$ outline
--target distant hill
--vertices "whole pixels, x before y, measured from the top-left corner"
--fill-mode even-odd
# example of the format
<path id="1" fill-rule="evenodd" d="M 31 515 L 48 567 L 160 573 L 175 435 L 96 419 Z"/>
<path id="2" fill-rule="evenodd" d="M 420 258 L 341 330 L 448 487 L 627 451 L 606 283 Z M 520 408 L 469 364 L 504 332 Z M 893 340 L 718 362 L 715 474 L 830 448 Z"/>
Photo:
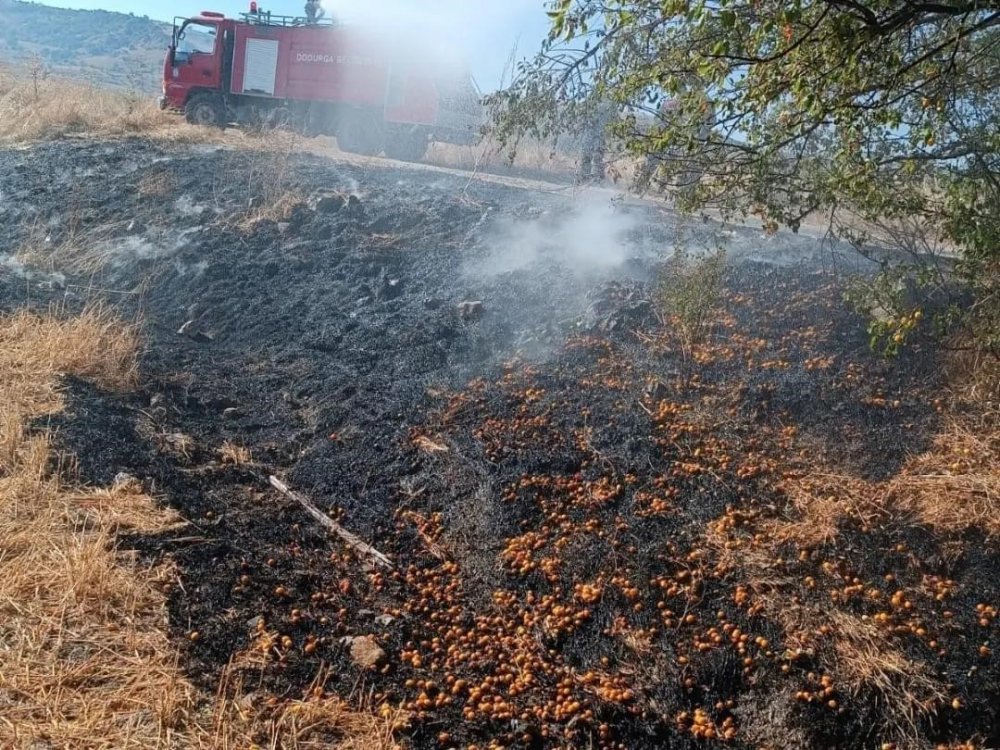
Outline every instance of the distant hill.
<path id="1" fill-rule="evenodd" d="M 97 84 L 138 90 L 151 95 L 160 89 L 164 53 L 170 38 L 170 25 L 144 17 L 104 11 L 72 10 L 15 0 L 0 0 L 0 63 L 26 67 L 38 60 L 50 74 L 84 80 Z"/>

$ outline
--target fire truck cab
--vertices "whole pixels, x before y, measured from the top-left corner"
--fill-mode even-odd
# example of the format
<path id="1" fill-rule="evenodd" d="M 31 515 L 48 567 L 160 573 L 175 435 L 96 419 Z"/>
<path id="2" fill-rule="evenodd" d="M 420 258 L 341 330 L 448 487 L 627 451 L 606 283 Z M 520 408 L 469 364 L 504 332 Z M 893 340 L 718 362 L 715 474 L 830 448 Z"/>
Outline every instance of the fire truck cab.
<path id="1" fill-rule="evenodd" d="M 484 118 L 480 93 L 472 77 L 460 66 L 442 61 L 433 50 L 420 49 L 402 35 L 339 24 L 328 18 L 310 23 L 305 18 L 274 15 L 254 10 L 237 20 L 207 10 L 195 17 L 175 19 L 173 37 L 164 62 L 162 108 L 183 112 L 190 123 L 223 127 L 232 124 L 269 128 L 290 128 L 309 135 L 335 135 L 342 150 L 372 155 L 384 152 L 394 158 L 420 160 L 431 140 L 458 143 L 475 143 Z"/>

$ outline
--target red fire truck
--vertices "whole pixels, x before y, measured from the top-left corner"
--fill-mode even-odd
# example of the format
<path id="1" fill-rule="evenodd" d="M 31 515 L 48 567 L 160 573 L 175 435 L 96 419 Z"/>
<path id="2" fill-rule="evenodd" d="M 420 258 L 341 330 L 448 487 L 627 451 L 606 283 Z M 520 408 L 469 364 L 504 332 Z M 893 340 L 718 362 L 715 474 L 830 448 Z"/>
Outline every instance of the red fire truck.
<path id="1" fill-rule="evenodd" d="M 255 9 L 236 20 L 208 10 L 195 17 L 175 19 L 173 37 L 165 60 L 162 107 L 185 113 L 188 122 L 225 127 L 230 124 L 289 128 L 311 135 L 335 135 L 342 150 L 369 155 L 384 153 L 393 158 L 420 160 L 431 140 L 455 143 L 474 143 L 483 120 L 480 92 L 468 71 L 407 40 L 404 35 L 339 24 L 328 18 L 312 23 L 303 18 L 273 15 Z"/>

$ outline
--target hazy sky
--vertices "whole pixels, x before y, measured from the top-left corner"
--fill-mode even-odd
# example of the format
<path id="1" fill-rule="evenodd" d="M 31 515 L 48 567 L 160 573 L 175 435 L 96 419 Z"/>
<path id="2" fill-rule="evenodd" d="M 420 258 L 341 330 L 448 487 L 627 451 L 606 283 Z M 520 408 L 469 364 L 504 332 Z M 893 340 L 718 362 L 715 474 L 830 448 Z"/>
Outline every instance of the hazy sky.
<path id="1" fill-rule="evenodd" d="M 437 42 L 456 45 L 468 60 L 475 76 L 483 90 L 495 90 L 516 44 L 518 58 L 529 56 L 536 51 L 548 28 L 544 0 L 324 0 L 326 11 L 346 21 L 380 21 L 413 26 L 416 32 Z M 131 13 L 169 21 L 176 15 L 186 16 L 195 15 L 202 10 L 216 10 L 231 16 L 248 9 L 250 0 L 177 0 L 173 2 L 141 2 L 137 0 L 43 0 L 43 4 L 74 8 L 100 9 Z M 259 0 L 260 8 L 279 14 L 303 15 L 304 0 Z"/>

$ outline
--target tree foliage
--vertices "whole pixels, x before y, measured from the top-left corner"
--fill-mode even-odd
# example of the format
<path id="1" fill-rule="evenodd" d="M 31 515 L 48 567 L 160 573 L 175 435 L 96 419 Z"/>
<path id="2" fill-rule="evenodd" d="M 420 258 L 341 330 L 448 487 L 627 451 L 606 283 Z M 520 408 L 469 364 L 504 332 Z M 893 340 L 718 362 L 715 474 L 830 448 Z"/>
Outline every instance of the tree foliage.
<path id="1" fill-rule="evenodd" d="M 756 214 L 772 229 L 781 224 L 796 229 L 807 216 L 830 211 L 835 225 L 845 209 L 851 212 L 854 231 L 860 219 L 883 223 L 916 215 L 962 254 L 954 270 L 972 292 L 965 322 L 976 321 L 980 342 L 1000 353 L 1000 330 L 982 328 L 997 321 L 1000 250 L 1000 3 L 996 0 L 657 0 L 558 0 L 550 4 L 551 34 L 538 56 L 523 64 L 513 86 L 493 97 L 497 134 L 512 145 L 523 132 L 542 136 L 577 127 L 592 100 L 614 100 L 625 114 L 614 128 L 633 154 L 653 157 L 656 179 L 667 185 L 695 169 L 705 177 L 683 196 L 687 208 L 716 207 L 728 213 Z M 671 118 L 656 118 L 663 98 L 675 99 L 677 107 Z M 714 129 L 703 128 L 707 100 L 714 103 Z"/>

